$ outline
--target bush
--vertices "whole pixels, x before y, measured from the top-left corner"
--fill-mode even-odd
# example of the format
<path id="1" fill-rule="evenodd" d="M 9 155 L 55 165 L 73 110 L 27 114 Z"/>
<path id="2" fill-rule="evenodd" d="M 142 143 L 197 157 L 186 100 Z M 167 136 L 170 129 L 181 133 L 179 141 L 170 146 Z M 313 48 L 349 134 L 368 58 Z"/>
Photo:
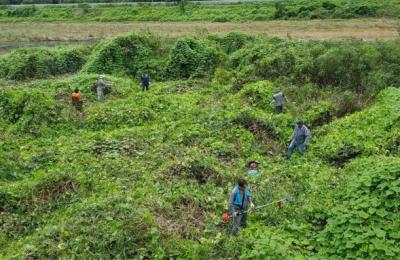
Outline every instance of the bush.
<path id="1" fill-rule="evenodd" d="M 328 1 L 326 1 L 322 3 L 322 7 L 328 10 L 332 10 L 336 8 L 337 7 L 336 4 L 333 3 Z"/>
<path id="2" fill-rule="evenodd" d="M 214 35 L 209 37 L 209 39 L 216 41 L 222 48 L 223 49 L 225 53 L 230 54 L 242 48 L 247 44 L 255 41 L 257 39 L 253 36 L 249 35 L 240 33 L 232 32 L 223 37 L 218 36 Z"/>
<path id="3" fill-rule="evenodd" d="M 254 65 L 255 75 L 265 79 L 274 79 L 292 74 L 294 72 L 297 58 L 296 49 L 296 44 L 289 42 L 281 42 L 280 40 L 276 40 L 276 42 L 272 41 L 266 44 L 255 45 L 243 48 L 233 54 L 230 58 L 228 67 L 239 70 L 250 64 Z"/>
<path id="4" fill-rule="evenodd" d="M 399 224 L 400 212 L 400 161 L 398 158 L 384 157 L 375 157 L 373 158 L 363 159 L 352 162 L 346 169 L 348 176 L 342 190 L 337 197 L 337 204 L 329 213 L 328 223 L 320 235 L 321 253 L 327 256 L 335 258 L 369 258 L 373 259 L 390 258 L 395 258 L 400 254 L 400 250 L 398 246 L 400 242 Z"/>
<path id="5" fill-rule="evenodd" d="M 368 73 L 375 65 L 377 61 L 379 53 L 377 53 L 375 49 L 350 46 L 343 46 L 339 47 L 336 47 L 329 50 L 325 53 L 317 58 L 315 62 L 315 69 L 319 71 L 317 76 L 313 80 L 321 85 L 350 86 L 356 90 L 361 91 L 362 87 L 364 84 L 364 79 Z"/>
<path id="6" fill-rule="evenodd" d="M 324 137 L 319 139 L 318 143 L 314 146 L 314 150 L 319 157 L 327 159 L 330 161 L 338 162 L 348 160 L 353 158 L 357 155 L 385 155 L 390 142 L 391 134 L 390 128 L 398 119 L 398 111 L 400 111 L 399 100 L 400 102 L 400 94 L 398 89 L 388 88 L 379 95 L 375 104 L 368 109 L 338 120 L 331 124 L 323 127 L 319 130 L 319 134 L 324 134 Z"/>
<path id="7" fill-rule="evenodd" d="M 32 6 L 33 7 L 25 7 L 13 8 L 12 10 L 8 10 L 7 12 L 7 16 L 12 17 L 27 17 L 32 16 L 34 15 L 36 11 L 36 7 Z"/>
<path id="8" fill-rule="evenodd" d="M 271 104 L 273 93 L 273 87 L 274 87 L 272 83 L 267 81 L 258 81 L 260 82 L 245 85 L 235 96 L 238 102 L 244 102 L 251 106 L 255 108 L 259 108 L 263 110 L 271 110 Z"/>
<path id="9" fill-rule="evenodd" d="M 275 8 L 274 19 L 281 19 L 285 17 L 286 15 L 286 10 L 283 4 L 279 3 L 275 3 Z"/>
<path id="10" fill-rule="evenodd" d="M 311 128 L 315 128 L 326 124 L 330 122 L 334 119 L 336 112 L 337 109 L 333 103 L 329 102 L 321 102 L 304 113 L 303 117 L 306 122 L 308 122 L 308 126 Z"/>
<path id="11" fill-rule="evenodd" d="M 14 125 L 16 131 L 18 132 L 35 135 L 39 135 L 43 128 L 49 128 L 53 127 L 57 124 L 65 122 L 65 118 L 62 115 L 62 107 L 54 100 L 40 92 L 2 92 L 0 95 L 0 117 Z"/>
<path id="12" fill-rule="evenodd" d="M 217 16 L 219 17 L 215 17 L 212 21 L 213 22 L 217 22 L 222 23 L 231 21 L 230 20 L 230 18 L 225 16 Z"/>
<path id="13" fill-rule="evenodd" d="M 211 76 L 214 72 L 215 68 L 221 63 L 221 55 L 215 47 L 211 46 L 207 41 L 195 38 L 185 38 L 177 41 L 174 47 L 171 51 L 167 67 L 168 76 L 174 78 L 183 78 L 198 77 Z"/>
<path id="14" fill-rule="evenodd" d="M 70 47 L 66 48 L 59 48 L 55 49 L 45 48 L 36 48 L 30 49 L 26 48 L 18 49 L 10 54 L 4 56 L 0 58 L 0 64 L 2 64 L 0 71 L 0 76 L 13 80 L 22 80 L 40 78 L 44 78 L 57 75 L 76 72 L 82 67 L 86 60 L 87 54 L 87 49 L 84 47 Z"/>
<path id="15" fill-rule="evenodd" d="M 83 69 L 84 72 L 93 73 L 103 73 L 121 75 L 127 75 L 137 77 L 142 72 L 147 71 L 153 78 L 153 75 L 160 78 L 163 73 L 163 66 L 159 60 L 159 52 L 160 40 L 155 36 L 151 34 L 134 34 L 120 36 L 110 40 L 106 40 L 97 45 Z"/>
<path id="16" fill-rule="evenodd" d="M 61 258 L 65 257 L 88 258 L 94 257 L 103 259 L 106 258 L 141 258 L 140 257 L 148 258 L 157 251 L 152 250 L 152 241 L 156 242 L 157 231 L 151 229 L 153 219 L 150 212 L 142 208 L 130 197 L 127 198 L 120 195 L 115 195 L 111 198 L 103 199 L 98 198 L 97 202 L 92 202 L 88 201 L 70 208 L 64 213 L 65 217 L 62 222 L 52 225 L 45 226 L 40 233 L 30 239 L 29 245 L 24 247 L 20 252 L 14 252 L 23 257 L 28 254 L 32 256 L 43 258 Z"/>

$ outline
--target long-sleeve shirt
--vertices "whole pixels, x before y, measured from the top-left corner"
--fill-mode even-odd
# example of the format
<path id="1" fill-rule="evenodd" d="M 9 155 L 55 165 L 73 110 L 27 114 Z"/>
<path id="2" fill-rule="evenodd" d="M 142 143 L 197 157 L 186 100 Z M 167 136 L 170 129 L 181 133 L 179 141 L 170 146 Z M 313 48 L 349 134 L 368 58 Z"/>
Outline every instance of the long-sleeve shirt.
<path id="1" fill-rule="evenodd" d="M 107 86 L 107 82 L 103 79 L 99 79 L 96 83 L 96 86 L 98 93 L 99 91 L 104 92 L 104 91 Z"/>
<path id="2" fill-rule="evenodd" d="M 248 188 L 244 188 L 243 193 L 240 192 L 238 186 L 235 186 L 232 192 L 228 201 L 228 207 L 230 212 L 234 212 L 235 210 L 235 206 L 238 207 L 239 207 L 243 210 L 246 210 L 249 204 L 252 204 L 251 194 Z"/>
<path id="3" fill-rule="evenodd" d="M 300 127 L 296 125 L 295 129 L 294 127 L 294 132 L 292 138 L 292 140 L 295 140 L 297 144 L 303 144 L 303 143 L 307 144 L 309 140 L 310 135 L 310 131 L 309 130 L 306 126 Z"/>
<path id="4" fill-rule="evenodd" d="M 146 74 L 145 74 L 141 76 L 141 81 L 143 85 L 148 86 L 150 82 L 150 77 Z"/>
<path id="5" fill-rule="evenodd" d="M 287 99 L 285 95 L 281 92 L 279 92 L 273 96 L 273 102 L 275 106 L 282 106 L 285 100 L 286 102 L 287 100 Z"/>

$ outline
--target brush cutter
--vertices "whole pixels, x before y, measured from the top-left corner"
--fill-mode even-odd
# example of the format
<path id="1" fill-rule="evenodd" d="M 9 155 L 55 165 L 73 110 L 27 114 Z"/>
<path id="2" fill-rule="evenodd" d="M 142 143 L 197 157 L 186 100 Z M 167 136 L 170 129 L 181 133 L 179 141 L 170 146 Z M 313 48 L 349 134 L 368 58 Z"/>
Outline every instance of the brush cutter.
<path id="1" fill-rule="evenodd" d="M 274 201 L 270 203 L 256 207 L 254 210 L 258 210 L 275 204 L 278 208 L 282 208 L 283 206 L 284 205 L 289 203 L 293 201 L 293 198 L 291 197 L 286 197 L 280 200 Z M 233 217 L 233 214 L 232 214 L 224 213 L 223 216 L 223 222 L 225 223 L 229 222 L 231 217 Z M 239 215 L 246 213 L 251 211 L 252 209 L 249 210 L 236 212 L 234 214 Z"/>

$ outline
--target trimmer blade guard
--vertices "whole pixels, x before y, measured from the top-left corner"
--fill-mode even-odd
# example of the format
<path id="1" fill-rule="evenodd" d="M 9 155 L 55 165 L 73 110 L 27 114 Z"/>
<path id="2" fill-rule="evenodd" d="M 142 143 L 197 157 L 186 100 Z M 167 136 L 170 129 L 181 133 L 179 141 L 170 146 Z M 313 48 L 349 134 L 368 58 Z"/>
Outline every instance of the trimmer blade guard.
<path id="1" fill-rule="evenodd" d="M 289 203 L 293 201 L 293 198 L 291 197 L 285 197 L 283 200 L 283 201 L 285 204 Z"/>

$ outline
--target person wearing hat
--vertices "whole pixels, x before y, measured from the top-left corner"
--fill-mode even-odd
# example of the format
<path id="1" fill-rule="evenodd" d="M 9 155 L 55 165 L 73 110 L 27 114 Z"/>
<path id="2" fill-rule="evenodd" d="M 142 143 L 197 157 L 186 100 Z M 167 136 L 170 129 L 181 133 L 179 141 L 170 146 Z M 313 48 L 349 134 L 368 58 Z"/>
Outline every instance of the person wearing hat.
<path id="1" fill-rule="evenodd" d="M 297 148 L 300 153 L 304 154 L 307 145 L 309 140 L 310 134 L 310 133 L 309 129 L 305 126 L 303 121 L 299 120 L 296 125 L 294 129 L 293 135 L 289 146 L 287 155 L 287 159 L 290 159 L 292 154 L 295 148 L 296 149 Z"/>
<path id="2" fill-rule="evenodd" d="M 104 92 L 108 85 L 105 79 L 105 75 L 103 74 L 102 73 L 99 77 L 99 79 L 96 83 L 96 92 L 98 101 L 103 101 L 104 99 Z"/>
<path id="3" fill-rule="evenodd" d="M 246 211 L 249 204 L 252 210 L 256 208 L 252 200 L 250 191 L 247 186 L 248 186 L 246 180 L 240 178 L 237 183 L 232 192 L 228 201 L 228 206 L 229 210 L 233 217 L 233 224 L 231 232 L 231 235 L 236 235 L 239 229 L 246 227 L 247 223 L 247 215 Z"/>
<path id="4" fill-rule="evenodd" d="M 277 114 L 281 114 L 283 111 L 283 104 L 286 100 L 287 103 L 288 101 L 287 97 L 283 94 L 281 90 L 277 88 L 275 88 L 274 90 L 273 101 L 270 103 L 273 103 L 275 107 L 276 113 Z"/>

